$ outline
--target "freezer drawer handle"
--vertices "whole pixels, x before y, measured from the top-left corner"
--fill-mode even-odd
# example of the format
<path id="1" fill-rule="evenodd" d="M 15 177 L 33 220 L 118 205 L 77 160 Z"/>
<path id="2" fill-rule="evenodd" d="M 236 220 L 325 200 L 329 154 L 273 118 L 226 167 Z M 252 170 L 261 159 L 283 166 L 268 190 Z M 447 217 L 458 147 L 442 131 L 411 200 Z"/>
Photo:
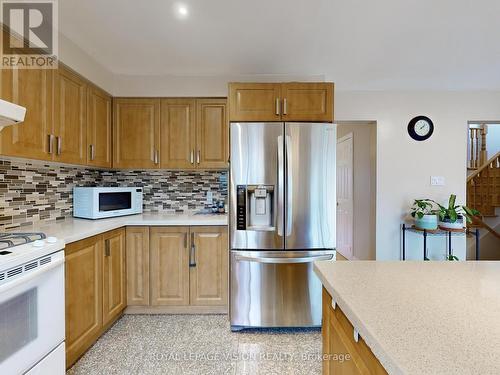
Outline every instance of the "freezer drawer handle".
<path id="1" fill-rule="evenodd" d="M 329 254 L 325 255 L 293 258 L 291 257 L 262 257 L 264 258 L 238 255 L 235 256 L 236 261 L 248 261 L 260 263 L 282 264 L 299 263 L 310 263 L 316 261 L 329 260 L 333 260 L 333 254 Z"/>

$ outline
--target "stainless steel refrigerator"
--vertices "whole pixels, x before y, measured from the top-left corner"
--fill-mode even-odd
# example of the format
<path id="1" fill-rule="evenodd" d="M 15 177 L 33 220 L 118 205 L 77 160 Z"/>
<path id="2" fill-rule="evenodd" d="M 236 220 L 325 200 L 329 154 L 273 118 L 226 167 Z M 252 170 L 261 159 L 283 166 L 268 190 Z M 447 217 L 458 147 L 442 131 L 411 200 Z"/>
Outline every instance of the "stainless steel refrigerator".
<path id="1" fill-rule="evenodd" d="M 336 184 L 336 128 L 334 124 L 316 123 L 230 123 L 231 158 L 230 163 L 230 313 L 231 330 L 237 330 L 249 327 L 308 327 L 321 325 L 321 283 L 312 270 L 313 262 L 319 260 L 332 260 L 335 254 Z"/>

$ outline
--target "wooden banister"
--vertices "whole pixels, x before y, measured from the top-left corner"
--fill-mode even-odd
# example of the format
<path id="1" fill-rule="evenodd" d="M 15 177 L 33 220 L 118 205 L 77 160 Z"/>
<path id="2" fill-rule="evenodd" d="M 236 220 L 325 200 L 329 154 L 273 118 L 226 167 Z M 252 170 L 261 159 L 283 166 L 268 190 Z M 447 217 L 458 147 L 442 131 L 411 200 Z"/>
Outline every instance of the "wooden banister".
<path id="1" fill-rule="evenodd" d="M 498 152 L 471 175 L 467 179 L 467 206 L 480 211 L 483 216 L 495 216 L 495 211 L 496 207 L 500 207 L 500 152 Z"/>
<path id="2" fill-rule="evenodd" d="M 500 151 L 497 153 L 485 163 L 481 166 L 479 166 L 479 168 L 467 178 L 467 182 L 471 181 L 474 177 L 478 175 L 484 170 L 490 167 L 490 165 L 494 164 L 496 161 L 498 164 L 500 157 Z"/>
<path id="3" fill-rule="evenodd" d="M 469 133 L 469 142 L 468 169 L 476 169 L 483 165 L 487 158 L 486 140 L 487 130 L 487 125 L 483 124 L 470 124 L 468 129 Z"/>

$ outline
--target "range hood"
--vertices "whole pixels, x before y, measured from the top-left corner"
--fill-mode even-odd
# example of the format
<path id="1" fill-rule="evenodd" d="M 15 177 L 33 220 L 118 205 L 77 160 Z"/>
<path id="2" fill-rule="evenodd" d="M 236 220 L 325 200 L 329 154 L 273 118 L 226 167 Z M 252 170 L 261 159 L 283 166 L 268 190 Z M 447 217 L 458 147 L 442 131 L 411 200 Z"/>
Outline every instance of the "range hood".
<path id="1" fill-rule="evenodd" d="M 4 100 L 0 99 L 0 131 L 4 126 L 14 125 L 20 123 L 24 121 L 26 112 L 26 108 Z"/>

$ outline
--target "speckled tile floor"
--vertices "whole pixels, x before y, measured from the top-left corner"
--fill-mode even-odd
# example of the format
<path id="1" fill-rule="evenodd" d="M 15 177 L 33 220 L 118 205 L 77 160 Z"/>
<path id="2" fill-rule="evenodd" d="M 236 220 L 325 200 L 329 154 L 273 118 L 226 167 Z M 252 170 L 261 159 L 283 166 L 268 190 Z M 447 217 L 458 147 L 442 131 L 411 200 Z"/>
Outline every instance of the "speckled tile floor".
<path id="1" fill-rule="evenodd" d="M 248 330 L 234 333 L 230 331 L 227 315 L 125 315 L 68 371 L 66 375 L 157 374 L 193 375 L 206 374 L 263 374 L 267 375 L 278 374 L 311 375 L 321 373 L 321 335 L 319 329 Z"/>

